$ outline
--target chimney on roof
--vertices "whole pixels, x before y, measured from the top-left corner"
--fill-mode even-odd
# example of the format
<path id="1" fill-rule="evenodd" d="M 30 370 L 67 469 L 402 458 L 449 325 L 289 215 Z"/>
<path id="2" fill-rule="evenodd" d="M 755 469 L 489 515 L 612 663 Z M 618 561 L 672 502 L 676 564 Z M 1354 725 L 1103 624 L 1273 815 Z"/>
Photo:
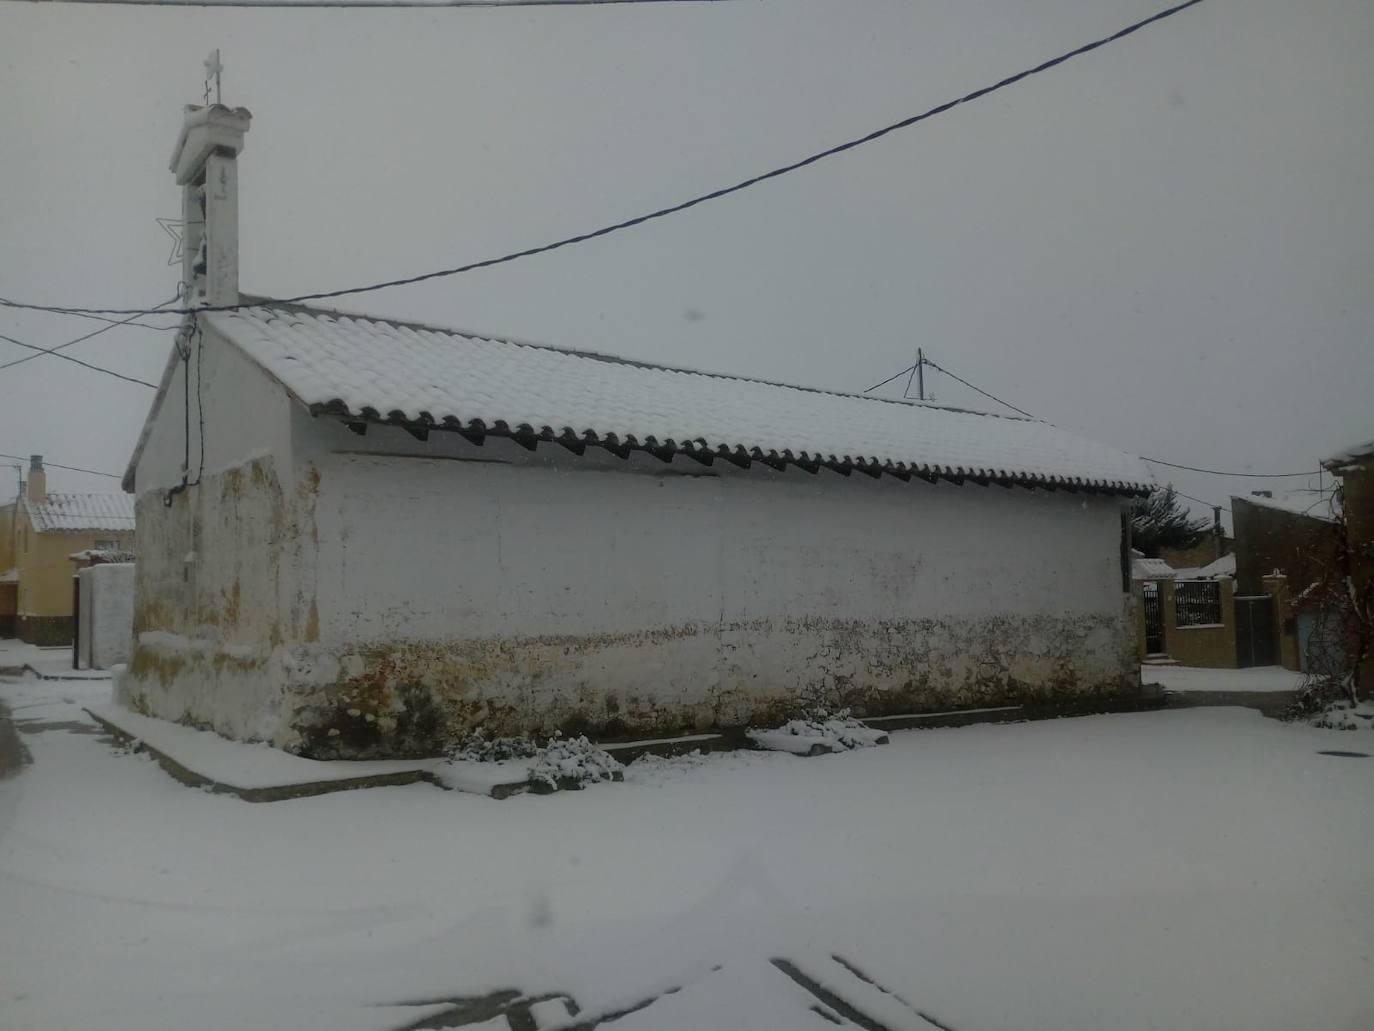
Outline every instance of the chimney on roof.
<path id="1" fill-rule="evenodd" d="M 169 165 L 183 191 L 183 276 L 188 304 L 227 305 L 238 304 L 238 193 L 237 156 L 242 150 L 252 114 L 245 108 L 230 108 L 218 103 L 206 106 L 189 105 L 184 108 L 184 121 Z"/>
<path id="2" fill-rule="evenodd" d="M 1272 490 L 1256 490 L 1251 492 L 1253 496 L 1273 499 L 1273 494 Z"/>
<path id="3" fill-rule="evenodd" d="M 41 504 L 46 501 L 46 475 L 41 455 L 31 455 L 30 460 L 29 475 L 27 483 L 27 499 L 30 503 Z"/>

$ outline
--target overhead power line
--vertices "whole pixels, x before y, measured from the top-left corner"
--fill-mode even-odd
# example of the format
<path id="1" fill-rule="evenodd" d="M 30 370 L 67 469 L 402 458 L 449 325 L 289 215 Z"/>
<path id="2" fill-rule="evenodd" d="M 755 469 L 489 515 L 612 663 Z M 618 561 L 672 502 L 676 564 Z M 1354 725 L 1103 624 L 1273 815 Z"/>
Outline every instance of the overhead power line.
<path id="1" fill-rule="evenodd" d="M 650 222 L 738 192 L 864 145 L 1011 86 L 1027 78 L 1047 71 L 1065 62 L 1114 42 L 1203 2 L 1199 0 L 1186 1 L 1136 22 L 1107 36 L 1088 43 L 980 89 L 785 165 L 667 207 L 573 236 L 499 256 L 454 267 L 362 286 L 307 294 L 281 299 L 279 303 L 301 303 L 369 292 L 462 274 L 507 263 L 582 243 Z M 48 306 L 0 298 L 0 305 L 17 308 L 69 314 L 140 315 L 150 314 L 151 309 Z M 170 310 L 179 313 L 234 310 L 252 305 L 239 304 Z"/>
<path id="2" fill-rule="evenodd" d="M 30 344 L 4 334 L 0 334 L 0 339 L 37 353 L 0 365 L 1 370 L 43 355 L 50 355 L 70 362 L 85 368 L 105 374 L 125 381 L 142 385 L 156 389 L 156 384 L 87 362 L 73 356 L 59 353 L 57 348 L 47 349 Z"/>
<path id="3" fill-rule="evenodd" d="M 53 3 L 131 6 L 146 6 L 250 9 L 255 8 L 315 8 L 334 9 L 357 8 L 370 9 L 393 8 L 462 8 L 541 7 L 621 4 L 708 3 L 727 2 L 731 0 L 357 0 L 353 3 L 348 0 L 25 0 L 32 3 Z"/>
<path id="4" fill-rule="evenodd" d="M 122 479 L 122 475 L 118 474 L 49 462 L 45 460 L 43 466 L 54 468 L 100 476 L 118 479 Z M 29 460 L 28 456 L 11 455 L 0 453 L 0 458 L 17 460 L 23 462 Z"/>
<path id="5" fill-rule="evenodd" d="M 1230 506 L 1217 505 L 1211 502 L 1193 496 L 1173 488 L 1175 494 L 1178 496 L 1213 509 Z"/>
<path id="6" fill-rule="evenodd" d="M 1302 472 L 1272 473 L 1239 472 L 1210 469 L 1170 462 L 1146 456 L 1140 456 L 1143 461 L 1171 468 L 1214 475 L 1250 478 L 1286 478 L 1311 476 L 1321 470 L 1307 470 Z M 1036 417 L 986 391 L 967 380 L 953 373 L 925 355 L 922 362 L 946 375 L 981 395 L 1022 415 L 1032 419 Z M 869 393 L 911 372 L 916 366 L 909 366 L 864 391 Z M 1211 507 L 1217 507 L 1210 503 L 1175 490 L 1181 496 Z"/>
<path id="7" fill-rule="evenodd" d="M 107 324 L 91 332 L 51 348 L 43 348 L 0 333 L 0 339 L 34 352 L 21 358 L 0 364 L 0 371 L 47 355 L 57 357 L 89 369 L 109 375 L 122 380 L 135 383 L 156 389 L 157 385 L 62 353 L 65 349 L 118 327 L 132 323 L 141 327 L 162 329 L 167 327 L 152 327 L 133 321 L 139 316 L 131 316 L 119 321 L 103 319 Z M 164 308 L 178 299 L 174 297 L 157 305 L 153 311 Z"/>
<path id="8" fill-rule="evenodd" d="M 1028 418 L 1035 419 L 1036 417 L 1025 411 L 997 397 L 955 374 L 926 357 L 925 363 L 981 395 L 1015 412 Z"/>
<path id="9" fill-rule="evenodd" d="M 1250 478 L 1288 478 L 1314 475 L 1317 471 L 1311 469 L 1300 472 L 1276 473 L 1262 473 L 1216 470 L 1174 463 L 1145 456 L 1140 456 L 1143 460 L 1154 464 L 1187 471 L 1223 476 Z"/>
<path id="10" fill-rule="evenodd" d="M 916 365 L 912 365 L 905 368 L 891 376 L 864 390 L 865 394 L 870 393 L 880 388 L 904 375 L 914 372 Z M 926 363 L 931 364 L 927 358 Z"/>
<path id="11" fill-rule="evenodd" d="M 329 9 L 352 8 L 435 8 L 557 6 L 653 3 L 703 3 L 728 2 L 728 0 L 391 0 L 358 0 L 354 3 L 347 0 L 26 0 L 33 3 L 53 3 L 134 6 L 254 8 L 324 8 Z"/>

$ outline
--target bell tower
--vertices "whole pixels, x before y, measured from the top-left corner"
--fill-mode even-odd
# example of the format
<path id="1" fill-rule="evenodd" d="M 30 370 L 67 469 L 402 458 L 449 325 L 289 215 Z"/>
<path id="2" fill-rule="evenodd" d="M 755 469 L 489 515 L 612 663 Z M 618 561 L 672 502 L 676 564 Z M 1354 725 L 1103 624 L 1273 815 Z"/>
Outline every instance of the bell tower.
<path id="1" fill-rule="evenodd" d="M 182 217 L 184 222 L 183 269 L 187 306 L 238 304 L 238 186 L 237 163 L 252 118 L 248 109 L 206 104 L 185 106 L 183 123 L 169 167 L 182 189 Z M 216 51 L 214 75 L 218 76 L 218 56 Z"/>

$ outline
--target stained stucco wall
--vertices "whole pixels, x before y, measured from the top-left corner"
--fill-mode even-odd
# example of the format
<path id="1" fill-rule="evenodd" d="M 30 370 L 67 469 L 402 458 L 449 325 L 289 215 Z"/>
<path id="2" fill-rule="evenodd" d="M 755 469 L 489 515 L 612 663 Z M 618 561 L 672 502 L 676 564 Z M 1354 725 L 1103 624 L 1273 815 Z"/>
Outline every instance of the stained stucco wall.
<path id="1" fill-rule="evenodd" d="M 299 721 L 311 749 L 416 747 L 432 723 L 453 732 L 480 724 L 499 730 L 659 734 L 780 719 L 805 701 L 850 705 L 873 715 L 1131 689 L 1135 681 L 1134 639 L 1118 563 L 1119 510 L 1114 502 L 1074 495 L 844 478 L 830 473 L 704 473 L 691 463 L 573 472 L 530 464 L 332 456 L 322 460 L 318 504 L 318 601 L 320 645 L 340 656 L 340 677 L 310 692 Z"/>
<path id="2" fill-rule="evenodd" d="M 217 729 L 233 737 L 273 740 L 277 737 L 285 650 L 304 638 L 293 590 L 300 566 L 292 504 L 289 401 L 284 390 L 224 341 L 208 330 L 189 361 L 191 418 L 185 417 L 187 366 L 178 362 L 138 461 L 135 478 L 139 544 L 135 578 L 134 649 L 127 670 L 116 678 L 116 697 L 138 710 Z M 189 449 L 193 486 L 171 493 L 181 484 L 183 459 Z M 200 463 L 202 421 L 204 428 L 204 466 Z M 190 421 L 190 446 L 186 446 L 186 421 Z"/>
<path id="3" fill-rule="evenodd" d="M 167 482 L 181 461 L 181 411 L 156 429 L 139 470 L 138 647 L 118 690 L 128 705 L 319 756 L 430 753 L 479 724 L 497 732 L 585 731 L 601 736 L 658 734 L 780 718 L 806 702 L 844 703 L 873 714 L 1135 690 L 1138 681 L 1128 597 L 1120 590 L 1118 502 L 1093 496 L 773 471 L 634 456 L 626 462 L 593 449 L 580 459 L 555 446 L 532 453 L 496 438 L 479 448 L 445 432 L 419 443 L 400 429 L 374 426 L 359 437 L 337 422 L 313 419 L 228 349 L 205 360 L 207 401 L 207 451 L 235 413 L 252 410 L 258 438 L 167 506 L 144 482 Z"/>

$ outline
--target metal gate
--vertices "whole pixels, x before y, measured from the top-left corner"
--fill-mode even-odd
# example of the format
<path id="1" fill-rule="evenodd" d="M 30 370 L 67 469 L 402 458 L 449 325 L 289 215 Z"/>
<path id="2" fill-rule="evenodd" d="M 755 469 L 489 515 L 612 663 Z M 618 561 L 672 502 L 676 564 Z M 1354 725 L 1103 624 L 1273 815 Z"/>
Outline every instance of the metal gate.
<path id="1" fill-rule="evenodd" d="M 1254 596 L 1238 596 L 1234 598 L 1237 651 L 1237 665 L 1241 668 L 1274 665 L 1276 662 L 1272 598 L 1267 595 Z"/>
<path id="2" fill-rule="evenodd" d="M 1164 650 L 1163 611 L 1161 593 L 1157 583 L 1148 581 L 1142 584 L 1146 645 L 1146 654 L 1162 654 Z"/>

